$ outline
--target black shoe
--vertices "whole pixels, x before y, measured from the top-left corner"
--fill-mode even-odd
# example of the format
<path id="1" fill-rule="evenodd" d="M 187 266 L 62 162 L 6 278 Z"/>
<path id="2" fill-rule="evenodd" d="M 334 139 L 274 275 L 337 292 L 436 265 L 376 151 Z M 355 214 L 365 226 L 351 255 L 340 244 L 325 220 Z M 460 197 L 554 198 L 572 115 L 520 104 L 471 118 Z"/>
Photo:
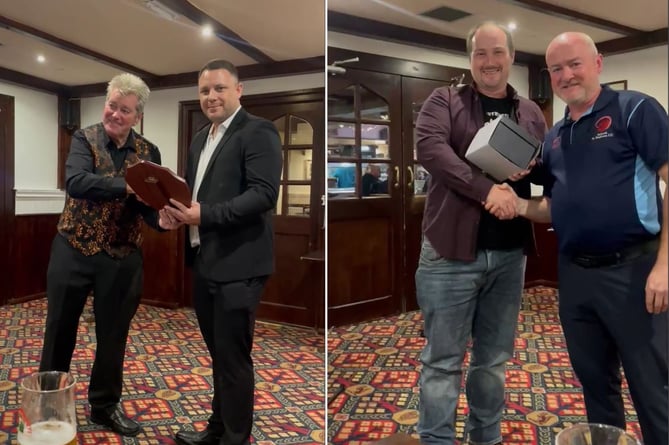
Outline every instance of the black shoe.
<path id="1" fill-rule="evenodd" d="M 119 407 L 117 406 L 104 410 L 91 410 L 90 420 L 94 423 L 108 427 L 113 431 L 124 436 L 136 436 L 141 430 L 140 424 L 127 417 Z"/>
<path id="2" fill-rule="evenodd" d="M 195 431 L 181 431 L 177 432 L 176 437 L 176 443 L 179 445 L 218 445 L 220 440 L 221 436 L 208 429 L 199 432 Z"/>

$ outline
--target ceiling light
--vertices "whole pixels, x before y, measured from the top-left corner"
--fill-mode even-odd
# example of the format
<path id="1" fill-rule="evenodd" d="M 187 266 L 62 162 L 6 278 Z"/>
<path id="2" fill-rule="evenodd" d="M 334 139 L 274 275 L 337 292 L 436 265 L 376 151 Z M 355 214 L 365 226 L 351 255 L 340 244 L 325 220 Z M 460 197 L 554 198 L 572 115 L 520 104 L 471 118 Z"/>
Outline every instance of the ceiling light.
<path id="1" fill-rule="evenodd" d="M 517 26 L 515 22 L 511 22 L 508 24 L 508 28 L 511 32 L 512 31 L 516 30 Z"/>
<path id="2" fill-rule="evenodd" d="M 201 32 L 202 36 L 207 37 L 211 37 L 213 34 L 213 29 L 211 25 L 205 25 L 204 27 L 203 25 Z"/>
<path id="3" fill-rule="evenodd" d="M 44 63 L 46 60 L 44 56 L 40 54 L 40 55 L 37 56 L 36 60 L 40 63 Z"/>

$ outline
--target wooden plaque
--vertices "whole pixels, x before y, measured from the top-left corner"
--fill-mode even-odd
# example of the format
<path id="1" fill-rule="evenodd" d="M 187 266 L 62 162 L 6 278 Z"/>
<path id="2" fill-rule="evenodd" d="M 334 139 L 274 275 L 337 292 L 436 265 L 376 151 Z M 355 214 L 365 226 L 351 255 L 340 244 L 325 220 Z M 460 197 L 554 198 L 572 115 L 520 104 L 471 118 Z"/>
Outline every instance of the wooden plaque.
<path id="1" fill-rule="evenodd" d="M 153 208 L 158 210 L 170 204 L 168 199 L 172 198 L 190 208 L 192 194 L 185 180 L 177 175 L 168 168 L 151 162 L 143 160 L 127 168 L 126 176 L 126 183 L 135 191 L 136 195 Z"/>

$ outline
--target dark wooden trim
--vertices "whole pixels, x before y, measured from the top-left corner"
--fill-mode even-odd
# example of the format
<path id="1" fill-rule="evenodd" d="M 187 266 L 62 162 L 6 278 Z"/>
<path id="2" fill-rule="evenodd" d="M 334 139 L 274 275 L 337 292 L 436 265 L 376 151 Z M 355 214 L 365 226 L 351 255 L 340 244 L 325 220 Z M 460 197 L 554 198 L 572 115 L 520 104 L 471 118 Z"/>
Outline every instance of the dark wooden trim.
<path id="1" fill-rule="evenodd" d="M 13 297 L 9 299 L 8 304 L 19 304 L 39 299 L 46 298 L 46 292 L 41 292 L 34 294 L 30 295 L 26 295 L 18 297 Z"/>
<path id="2" fill-rule="evenodd" d="M 189 113 L 201 109 L 198 100 L 179 101 L 179 117 L 178 140 L 178 145 L 177 174 L 183 177 L 185 177 L 187 165 L 188 149 L 190 147 L 191 141 L 188 135 L 189 120 L 188 119 Z"/>
<path id="3" fill-rule="evenodd" d="M 600 53 L 608 56 L 636 51 L 664 45 L 668 44 L 668 35 L 669 29 L 666 27 L 654 31 L 644 32 L 634 35 L 606 41 L 598 43 L 596 45 Z"/>
<path id="4" fill-rule="evenodd" d="M 0 94 L 0 108 L 2 115 L 0 122 L 0 170 L 0 268 L 3 272 L 3 277 L 0 281 L 0 305 L 7 303 L 14 296 L 15 288 L 15 270 L 14 251 L 16 247 L 14 239 L 15 215 L 15 194 L 14 190 L 15 182 L 15 167 L 14 163 L 15 139 L 15 97 Z"/>
<path id="5" fill-rule="evenodd" d="M 328 11 L 328 30 L 364 37 L 431 49 L 454 52 L 462 55 L 466 55 L 466 43 L 465 39 L 391 24 L 333 11 Z M 515 51 L 515 63 L 523 65 L 536 61 L 537 55 L 519 51 Z"/>
<path id="6" fill-rule="evenodd" d="M 247 105 L 274 105 L 290 103 L 319 102 L 324 100 L 325 88 L 321 87 L 319 88 L 314 88 L 298 90 L 257 94 L 250 96 L 243 96 L 242 101 Z"/>
<path id="7" fill-rule="evenodd" d="M 176 309 L 182 306 L 180 302 L 174 301 L 166 301 L 155 299 L 149 299 L 141 298 L 141 304 L 171 309 Z"/>
<path id="8" fill-rule="evenodd" d="M 643 32 L 640 30 L 598 17 L 590 15 L 539 0 L 501 0 L 502 2 L 555 17 L 558 17 L 573 22 L 577 22 L 592 27 L 619 34 L 628 35 L 633 35 Z"/>
<path id="9" fill-rule="evenodd" d="M 81 125 L 77 125 L 69 128 L 59 124 L 64 120 L 62 116 L 63 111 L 69 106 L 74 106 L 79 107 L 78 115 L 80 115 L 80 101 L 79 100 L 73 101 L 63 95 L 59 95 L 58 98 L 58 147 L 57 188 L 61 190 L 65 190 L 65 166 L 70 147 L 73 134 Z M 75 104 L 71 105 L 72 101 Z"/>
<path id="10" fill-rule="evenodd" d="M 466 55 L 466 44 L 465 39 L 390 24 L 333 11 L 328 11 L 328 30 L 352 35 L 442 51 L 446 51 Z M 624 37 L 597 43 L 597 47 L 602 54 L 609 55 L 620 54 L 667 44 L 668 40 L 668 29 L 664 28 L 648 32 L 644 32 L 608 21 L 609 24 L 619 26 L 617 30 L 608 30 L 619 33 L 630 34 Z M 516 50 L 514 63 L 519 65 L 544 64 L 544 54 L 533 54 Z M 544 3 L 537 0 L 504 0 L 511 3 L 537 4 Z M 575 16 L 569 20 L 583 21 L 583 17 L 590 17 L 572 10 Z M 329 63 L 335 60 L 340 60 L 340 56 L 333 58 L 328 56 Z M 361 67 L 361 61 L 348 66 L 355 67 Z M 329 56 L 335 48 L 331 48 L 327 51 Z M 596 26 L 593 21 L 589 26 Z M 376 69 L 380 72 L 391 72 Z M 404 75 L 411 75 L 403 73 L 394 73 Z"/>
<path id="11" fill-rule="evenodd" d="M 226 43 L 260 63 L 270 63 L 275 60 L 255 47 L 241 36 L 217 20 L 196 7 L 186 0 L 161 0 L 161 3 L 173 11 L 184 16 L 199 26 L 210 25 L 215 35 Z"/>
<path id="12" fill-rule="evenodd" d="M 157 75 L 141 69 L 127 63 L 78 45 L 19 22 L 13 20 L 0 14 L 0 25 L 9 30 L 28 37 L 33 38 L 50 45 L 84 58 L 116 68 L 133 73 L 141 77 L 146 78 L 154 77 Z"/>
<path id="13" fill-rule="evenodd" d="M 323 72 L 325 68 L 325 56 L 316 56 L 316 57 L 288 60 L 263 64 L 244 65 L 238 68 L 239 78 L 244 81 L 263 78 L 280 77 L 285 76 L 318 72 Z M 154 90 L 194 86 L 197 85 L 198 72 L 193 72 L 188 73 L 172 74 L 146 80 L 148 86 Z M 79 98 L 97 96 L 105 94 L 107 83 L 91 84 L 78 86 L 70 88 L 70 96 Z"/>
<path id="14" fill-rule="evenodd" d="M 535 280 L 529 281 L 524 283 L 524 288 L 526 289 L 539 286 L 542 286 L 554 288 L 558 288 L 558 282 L 542 279 L 537 279 L 539 280 Z"/>
<path id="15" fill-rule="evenodd" d="M 350 68 L 368 71 L 391 74 L 407 77 L 411 77 L 444 81 L 444 79 L 449 79 L 459 76 L 464 73 L 466 76 L 470 73 L 468 69 L 433 64 L 425 62 L 410 61 L 402 59 L 338 48 L 328 48 L 328 57 L 329 63 L 339 60 L 347 59 L 355 57 L 359 57 L 359 62 L 350 63 Z M 345 119 L 335 119 L 343 122 L 348 121 Z"/>
<path id="16" fill-rule="evenodd" d="M 68 87 L 65 85 L 54 82 L 34 76 L 9 69 L 8 68 L 0 67 L 0 79 L 8 82 L 40 91 L 43 91 L 55 94 L 66 94 Z"/>
<path id="17" fill-rule="evenodd" d="M 551 88 L 549 97 L 542 100 L 537 99 L 537 95 L 535 89 L 539 88 L 539 85 L 542 80 L 542 71 L 546 70 L 545 62 L 540 65 L 532 64 L 528 66 L 529 97 L 532 100 L 539 106 L 546 121 L 548 128 L 551 128 L 553 123 L 553 105 L 554 101 L 553 99 L 554 95 Z"/>
<path id="18" fill-rule="evenodd" d="M 388 295 L 373 299 L 337 306 L 329 306 L 327 309 L 327 328 L 354 323 L 367 322 L 399 314 L 401 310 L 396 310 L 392 295 Z M 369 315 L 371 313 L 376 314 L 372 319 Z"/>

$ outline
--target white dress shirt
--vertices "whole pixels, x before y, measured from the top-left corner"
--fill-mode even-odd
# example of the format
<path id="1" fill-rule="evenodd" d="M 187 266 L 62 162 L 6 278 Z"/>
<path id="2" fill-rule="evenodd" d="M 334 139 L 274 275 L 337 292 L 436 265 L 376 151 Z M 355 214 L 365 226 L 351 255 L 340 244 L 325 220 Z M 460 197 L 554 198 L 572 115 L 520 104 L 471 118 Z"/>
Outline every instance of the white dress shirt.
<path id="1" fill-rule="evenodd" d="M 238 112 L 242 108 L 239 106 L 232 115 L 216 128 L 213 124 L 211 127 L 208 136 L 199 158 L 193 189 L 192 200 L 197 202 L 197 195 L 205 173 L 214 151 L 222 139 L 225 132 Z M 200 241 L 198 225 L 189 225 L 190 242 L 192 247 L 200 246 Z"/>

